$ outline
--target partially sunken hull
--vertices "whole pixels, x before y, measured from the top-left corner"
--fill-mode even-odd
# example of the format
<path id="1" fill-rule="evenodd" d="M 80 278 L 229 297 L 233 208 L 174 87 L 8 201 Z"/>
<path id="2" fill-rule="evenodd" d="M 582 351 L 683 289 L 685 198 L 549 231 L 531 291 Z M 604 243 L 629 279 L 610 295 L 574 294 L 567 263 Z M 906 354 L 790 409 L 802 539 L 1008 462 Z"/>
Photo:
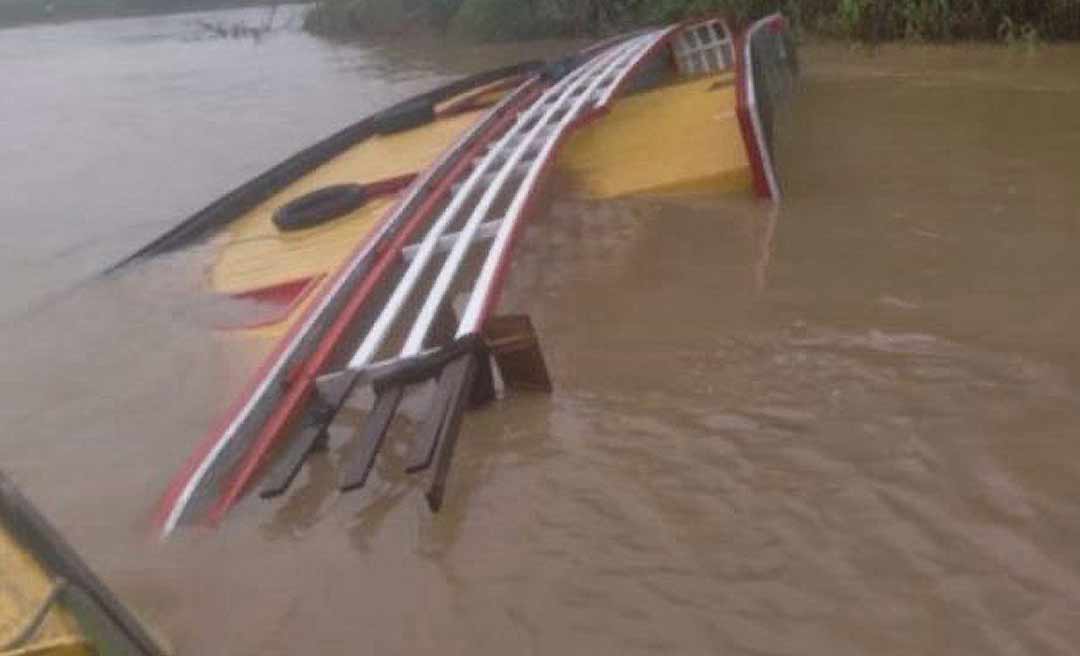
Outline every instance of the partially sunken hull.
<path id="1" fill-rule="evenodd" d="M 438 510 L 464 409 L 492 397 L 493 379 L 512 389 L 549 389 L 551 384 L 528 318 L 497 316 L 498 298 L 512 261 L 513 247 L 545 181 L 556 170 L 574 193 L 596 199 L 717 189 L 779 201 L 781 189 L 772 154 L 772 113 L 795 75 L 795 54 L 783 18 L 774 15 L 737 32 L 723 20 L 709 20 L 644 31 L 603 43 L 552 64 L 525 64 L 476 76 L 400 104 L 315 145 L 211 205 L 122 264 L 207 241 L 214 256 L 206 284 L 210 293 L 255 301 L 251 318 L 227 329 L 237 337 L 273 345 L 242 394 L 209 433 L 166 490 L 156 517 L 162 537 L 188 522 L 216 523 L 257 484 L 268 498 L 285 491 L 309 452 L 322 446 L 340 407 L 361 389 L 375 392 L 375 407 L 357 429 L 355 454 L 341 472 L 342 489 L 362 487 L 401 399 L 417 386 L 437 386 L 428 415 L 420 424 L 409 471 L 434 470 L 428 500 Z"/>

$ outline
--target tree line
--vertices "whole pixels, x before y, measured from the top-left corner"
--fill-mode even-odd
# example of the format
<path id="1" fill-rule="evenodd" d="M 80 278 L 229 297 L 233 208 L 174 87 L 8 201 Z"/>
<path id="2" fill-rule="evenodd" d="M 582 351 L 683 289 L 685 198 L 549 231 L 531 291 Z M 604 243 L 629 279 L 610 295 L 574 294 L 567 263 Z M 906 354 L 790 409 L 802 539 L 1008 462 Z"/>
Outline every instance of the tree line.
<path id="1" fill-rule="evenodd" d="M 873 42 L 898 39 L 944 41 L 967 39 L 998 40 L 1080 39 L 1080 0 L 466 0 L 316 0 L 305 24 L 311 31 L 328 35 L 393 34 L 421 30 L 451 31 L 482 40 L 516 39 L 552 36 L 600 35 L 641 25 L 667 22 L 695 15 L 720 12 L 741 21 L 782 10 L 798 29 L 841 38 Z M 274 0 L 0 0 L 0 24 L 118 15 L 176 12 L 224 6 L 275 4 Z"/>
<path id="2" fill-rule="evenodd" d="M 943 41 L 966 39 L 1002 40 L 1027 39 L 1071 39 L 1080 37 L 1080 0 L 824 0 L 318 0 L 307 22 L 312 31 L 335 34 L 404 32 L 421 29 L 450 30 L 483 39 L 514 39 L 546 36 L 599 35 L 639 25 L 671 21 L 694 15 L 721 12 L 741 21 L 782 10 L 800 29 L 842 38 L 869 41 L 905 39 Z"/>

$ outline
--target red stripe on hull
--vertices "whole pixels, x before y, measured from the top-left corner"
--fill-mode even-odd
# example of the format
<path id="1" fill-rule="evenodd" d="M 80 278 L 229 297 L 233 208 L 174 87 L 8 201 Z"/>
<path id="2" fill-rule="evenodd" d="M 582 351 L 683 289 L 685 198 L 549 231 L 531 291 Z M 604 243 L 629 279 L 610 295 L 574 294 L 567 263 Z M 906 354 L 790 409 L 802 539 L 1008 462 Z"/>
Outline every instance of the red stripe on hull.
<path id="1" fill-rule="evenodd" d="M 740 36 L 735 40 L 733 49 L 736 62 L 736 113 L 751 169 L 753 187 L 755 195 L 761 198 L 770 198 L 771 195 L 764 167 L 764 163 L 754 127 L 749 100 L 747 73 L 747 63 L 745 59 L 745 36 Z"/>
<path id="2" fill-rule="evenodd" d="M 408 188 L 418 177 L 418 173 L 410 173 L 388 178 L 387 178 L 363 185 L 368 198 L 374 198 L 396 194 Z"/>
<path id="3" fill-rule="evenodd" d="M 343 340 L 374 291 L 394 265 L 400 251 L 436 210 L 453 184 L 467 172 L 477 154 L 504 130 L 515 115 L 514 109 L 534 100 L 539 90 L 528 92 L 479 138 L 444 177 L 415 211 L 387 248 L 382 250 L 374 267 L 355 288 L 312 354 L 297 364 L 286 375 L 287 391 L 227 479 L 221 495 L 212 505 L 207 519 L 217 524 L 243 495 L 274 449 L 287 434 L 289 429 L 302 415 L 315 391 L 315 380 L 329 366 Z M 197 451 L 170 486 L 161 504 L 157 519 L 159 526 L 164 524 L 198 469 L 224 437 L 229 427 L 254 397 L 286 350 L 316 311 L 319 303 L 314 304 L 280 341 L 271 355 L 262 362 L 246 388 L 200 445 Z M 486 318 L 497 303 L 505 282 L 510 259 L 507 255 L 498 263 L 490 295 L 485 301 L 481 317 Z M 576 129 L 606 112 L 606 105 L 575 121 L 561 137 L 541 172 L 541 180 L 546 176 L 564 139 Z M 611 96 L 619 93 L 643 64 L 670 41 L 679 28 L 672 28 L 628 73 Z M 528 215 L 534 211 L 540 184 L 527 197 L 522 219 L 514 227 L 507 254 L 511 252 Z M 354 250 L 350 263 L 362 255 L 372 239 L 396 213 L 396 208 L 385 216 L 367 239 Z M 346 265 L 334 275 L 333 282 L 324 286 L 328 294 L 349 271 Z"/>
<path id="4" fill-rule="evenodd" d="M 758 139 L 752 114 L 758 110 L 750 104 L 749 90 L 750 81 L 745 52 L 750 30 L 755 26 L 751 25 L 734 43 L 734 50 L 736 65 L 736 112 L 751 167 L 753 185 L 756 196 L 763 198 L 773 198 L 766 170 L 765 158 L 761 150 L 763 146 Z M 782 31 L 786 25 L 786 20 L 780 15 L 775 15 L 758 22 L 775 31 Z"/>
<path id="5" fill-rule="evenodd" d="M 522 210 L 521 219 L 513 228 L 504 256 L 496 266 L 490 294 L 485 300 L 480 316 L 479 325 L 482 327 L 498 304 L 509 270 L 510 256 L 528 219 L 535 210 L 538 201 L 541 184 L 557 161 L 557 156 L 565 141 L 577 130 L 607 114 L 610 110 L 610 103 L 597 107 L 573 121 L 559 137 L 552 149 L 552 154 L 542 166 L 536 187 L 530 191 Z M 671 39 L 681 28 L 681 24 L 669 29 L 667 34 L 656 42 L 626 74 L 614 88 L 611 95 L 612 102 L 622 92 L 636 73 L 661 49 L 669 44 Z"/>
<path id="6" fill-rule="evenodd" d="M 257 390 L 283 355 L 288 346 L 315 311 L 319 303 L 317 299 L 277 343 L 272 351 L 259 365 L 243 389 L 203 439 L 167 488 L 152 518 L 153 525 L 159 529 L 164 526 L 188 484 L 203 462 L 207 459 L 224 436 L 228 428 L 254 396 Z M 376 195 L 382 195 L 406 188 L 416 180 L 416 174 L 408 174 L 374 183 Z M 380 233 L 394 213 L 393 207 L 382 218 L 369 234 L 352 252 L 347 261 L 351 262 L 362 255 L 372 237 Z M 346 272 L 344 266 L 324 288 L 328 293 Z"/>
<path id="7" fill-rule="evenodd" d="M 214 326 L 221 330 L 251 330 L 276 324 L 284 320 L 293 312 L 303 299 L 315 289 L 324 276 L 316 275 L 261 288 L 227 295 L 231 298 L 240 301 L 253 301 L 264 306 L 273 306 L 273 312 L 248 321 L 242 319 L 230 322 L 222 322 Z"/>
<path id="8" fill-rule="evenodd" d="M 487 134 L 472 147 L 443 179 L 383 253 L 375 267 L 350 296 L 348 302 L 315 351 L 290 379 L 288 391 L 260 432 L 252 446 L 231 477 L 222 496 L 209 512 L 209 522 L 218 524 L 244 493 L 263 465 L 271 452 L 302 413 L 315 391 L 315 381 L 330 363 L 341 341 L 375 289 L 395 262 L 401 250 L 413 235 L 434 213 L 443 197 L 450 193 L 451 187 L 473 165 L 473 160 L 486 145 L 504 131 L 515 117 L 514 111 L 507 111 L 506 117 L 490 127 Z M 523 98 L 522 104 L 535 96 L 531 95 Z"/>

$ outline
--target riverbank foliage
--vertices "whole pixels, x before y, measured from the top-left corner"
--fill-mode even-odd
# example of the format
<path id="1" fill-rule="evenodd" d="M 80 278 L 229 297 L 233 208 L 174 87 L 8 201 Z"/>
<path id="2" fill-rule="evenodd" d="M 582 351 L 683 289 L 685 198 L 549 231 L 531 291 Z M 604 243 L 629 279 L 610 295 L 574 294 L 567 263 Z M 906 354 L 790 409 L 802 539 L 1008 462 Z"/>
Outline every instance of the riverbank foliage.
<path id="1" fill-rule="evenodd" d="M 316 32 L 335 35 L 367 33 L 394 34 L 420 30 L 445 30 L 485 40 L 497 40 L 557 36 L 599 35 L 639 25 L 674 20 L 698 14 L 722 12 L 743 20 L 781 9 L 795 22 L 797 28 L 837 37 L 871 42 L 900 39 L 946 41 L 965 39 L 1010 40 L 1029 39 L 1080 39 L 1080 0 L 825 0 L 318 0 L 308 18 L 306 27 Z"/>

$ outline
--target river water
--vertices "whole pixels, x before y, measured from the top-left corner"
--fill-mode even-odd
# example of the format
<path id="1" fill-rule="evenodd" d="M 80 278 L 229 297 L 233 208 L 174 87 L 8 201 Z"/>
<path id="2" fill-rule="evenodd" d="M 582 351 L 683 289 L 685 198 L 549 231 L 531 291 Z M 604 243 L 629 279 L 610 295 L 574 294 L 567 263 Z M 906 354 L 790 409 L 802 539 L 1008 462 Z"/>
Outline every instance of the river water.
<path id="1" fill-rule="evenodd" d="M 166 482 L 244 378 L 240 359 L 200 320 L 203 300 L 189 293 L 198 254 L 180 254 L 108 281 L 89 276 L 193 210 L 305 144 L 382 105 L 455 76 L 553 49 L 554 44 L 483 48 L 437 44 L 330 45 L 295 31 L 296 9 L 277 14 L 279 27 L 259 41 L 210 38 L 195 20 L 260 22 L 266 10 L 115 20 L 0 31 L 0 222 L 0 315 L 0 460 L 118 590 L 186 654 L 866 654 L 1073 654 L 1080 643 L 1080 257 L 1080 48 L 890 47 L 875 51 L 808 45 L 800 97 L 778 126 L 787 198 L 779 210 L 741 198 L 641 199 L 600 204 L 574 200 L 557 183 L 523 243 L 506 301 L 536 320 L 557 386 L 554 395 L 512 397 L 467 418 L 444 512 L 433 519 L 423 505 L 423 481 L 400 476 L 401 452 L 386 454 L 370 492 L 333 494 L 336 452 L 315 459 L 291 495 L 279 503 L 244 502 L 220 531 L 190 530 L 165 545 L 147 539 L 147 518 Z"/>

